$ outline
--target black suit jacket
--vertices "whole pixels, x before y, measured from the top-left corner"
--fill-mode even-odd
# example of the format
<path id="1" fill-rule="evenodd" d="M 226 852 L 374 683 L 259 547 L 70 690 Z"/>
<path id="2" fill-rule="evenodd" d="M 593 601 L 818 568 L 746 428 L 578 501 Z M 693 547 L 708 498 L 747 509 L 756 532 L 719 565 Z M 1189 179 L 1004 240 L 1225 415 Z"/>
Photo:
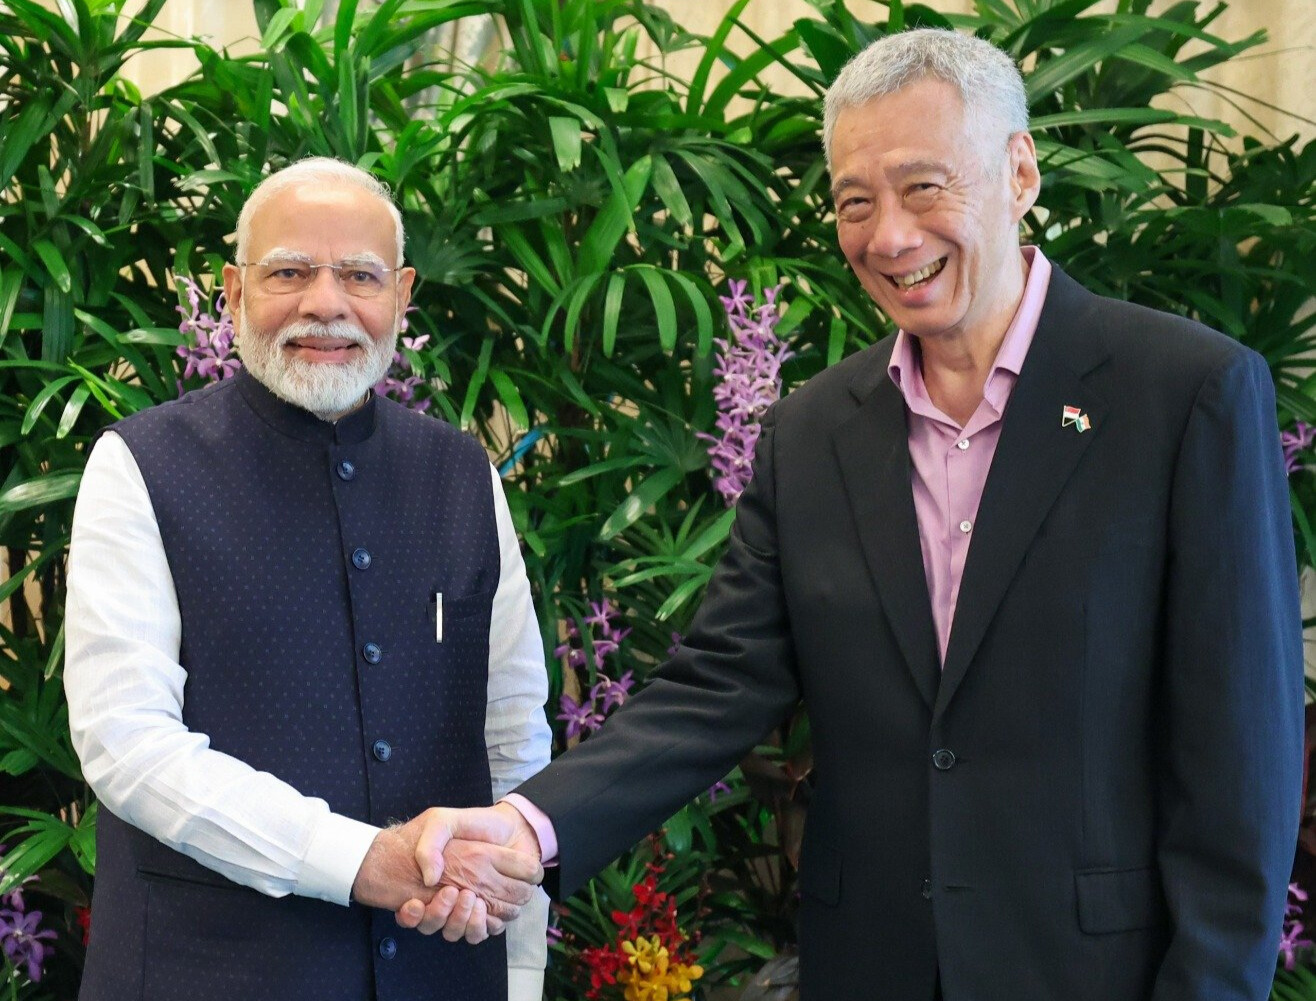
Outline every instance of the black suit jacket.
<path id="1" fill-rule="evenodd" d="M 943 670 L 939 664 L 911 491 L 905 405 L 887 375 L 890 338 L 824 372 L 780 402 L 765 419 L 752 483 L 740 500 L 731 540 L 684 646 L 643 691 L 593 736 L 519 789 L 552 818 L 560 843 L 560 888 L 569 891 L 725 772 L 803 697 L 813 724 L 817 780 L 802 853 L 800 942 L 804 1001 L 930 999 L 939 973 L 947 1001 L 1259 1001 L 1268 995 L 1299 814 L 1302 650 L 1289 506 L 1269 373 L 1261 358 L 1229 339 L 1183 319 L 1091 295 L 1056 268 L 1040 323 L 1010 401 L 974 529 Z M 1061 426 L 1066 405 L 1087 413 L 1091 430 Z"/>

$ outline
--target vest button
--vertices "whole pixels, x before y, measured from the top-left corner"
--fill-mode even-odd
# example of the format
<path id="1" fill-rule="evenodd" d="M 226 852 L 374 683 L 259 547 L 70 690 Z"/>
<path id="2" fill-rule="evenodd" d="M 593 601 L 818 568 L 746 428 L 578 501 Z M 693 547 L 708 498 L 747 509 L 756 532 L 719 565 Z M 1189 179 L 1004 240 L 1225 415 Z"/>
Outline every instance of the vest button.
<path id="1" fill-rule="evenodd" d="M 381 939 L 378 945 L 378 951 L 380 956 L 385 960 L 389 960 L 395 957 L 397 953 L 397 943 L 395 939 L 391 937 L 386 937 Z"/>
<path id="2" fill-rule="evenodd" d="M 392 751 L 391 745 L 387 741 L 381 740 L 377 740 L 372 746 L 372 752 L 375 758 L 382 762 L 386 762 L 391 757 Z"/>
<path id="3" fill-rule="evenodd" d="M 337 464 L 336 468 L 336 472 L 339 478 L 345 481 L 350 481 L 354 479 L 356 475 L 356 468 L 352 462 L 344 460 Z"/>
<path id="4" fill-rule="evenodd" d="M 364 645 L 362 649 L 362 657 L 370 664 L 378 664 L 382 658 L 382 649 L 377 643 L 369 642 Z"/>
<path id="5" fill-rule="evenodd" d="M 933 894 L 933 889 L 931 879 L 925 879 L 923 882 L 921 892 L 924 899 L 931 899 Z"/>
<path id="6" fill-rule="evenodd" d="M 351 558 L 353 565 L 360 570 L 365 570 L 370 567 L 372 560 L 370 553 L 365 548 L 357 548 L 352 553 Z"/>
<path id="7" fill-rule="evenodd" d="M 935 751 L 932 756 L 932 760 L 935 767 L 939 770 L 946 771 L 954 767 L 956 760 L 955 755 L 948 749 L 943 748 Z"/>

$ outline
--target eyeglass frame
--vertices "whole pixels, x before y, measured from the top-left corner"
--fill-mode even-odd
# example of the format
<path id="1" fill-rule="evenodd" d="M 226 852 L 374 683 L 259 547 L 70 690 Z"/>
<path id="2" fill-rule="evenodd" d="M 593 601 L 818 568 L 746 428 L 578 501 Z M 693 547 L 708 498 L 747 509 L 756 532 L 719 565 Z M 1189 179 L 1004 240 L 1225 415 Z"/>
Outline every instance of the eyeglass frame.
<path id="1" fill-rule="evenodd" d="M 379 294 L 368 296 L 354 295 L 342 281 L 342 270 L 347 269 L 368 267 L 389 275 L 393 275 L 396 288 L 397 275 L 406 270 L 405 266 L 393 268 L 384 267 L 376 254 L 365 254 L 354 257 L 350 255 L 336 263 L 314 263 L 308 255 L 294 254 L 282 254 L 276 251 L 258 261 L 250 262 L 234 262 L 235 266 L 243 269 L 251 266 L 260 267 L 283 261 L 308 268 L 313 272 L 323 268 L 329 268 L 334 274 L 334 280 L 340 290 L 351 298 L 368 300 L 376 298 L 386 290 L 382 288 Z M 314 274 L 305 289 L 275 292 L 262 288 L 261 291 L 268 295 L 286 295 L 299 294 L 310 288 L 315 279 Z"/>

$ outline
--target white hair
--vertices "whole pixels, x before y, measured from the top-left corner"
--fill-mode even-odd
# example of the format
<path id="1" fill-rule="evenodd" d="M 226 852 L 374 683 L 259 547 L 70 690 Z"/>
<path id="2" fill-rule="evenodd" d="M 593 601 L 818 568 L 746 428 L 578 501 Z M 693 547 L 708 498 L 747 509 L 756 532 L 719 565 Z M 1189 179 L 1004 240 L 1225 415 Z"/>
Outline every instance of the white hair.
<path id="1" fill-rule="evenodd" d="M 328 157 L 310 157 L 298 161 L 270 175 L 258 184 L 242 207 L 237 224 L 236 261 L 246 263 L 252 219 L 257 210 L 276 194 L 293 186 L 303 184 L 345 184 L 360 188 L 381 200 L 387 207 L 394 222 L 396 234 L 396 260 L 393 267 L 401 267 L 403 262 L 404 240 L 403 221 L 399 210 L 394 202 L 388 185 L 364 170 L 344 161 Z"/>
<path id="2" fill-rule="evenodd" d="M 947 29 L 921 28 L 878 38 L 848 62 L 827 91 L 824 103 L 823 145 L 830 170 L 832 137 L 839 112 L 896 92 L 923 79 L 932 78 L 951 84 L 959 93 L 966 116 L 971 114 L 986 152 L 998 140 L 1003 151 L 1011 136 L 1029 128 L 1027 96 L 1019 69 L 1007 54 L 987 41 Z"/>

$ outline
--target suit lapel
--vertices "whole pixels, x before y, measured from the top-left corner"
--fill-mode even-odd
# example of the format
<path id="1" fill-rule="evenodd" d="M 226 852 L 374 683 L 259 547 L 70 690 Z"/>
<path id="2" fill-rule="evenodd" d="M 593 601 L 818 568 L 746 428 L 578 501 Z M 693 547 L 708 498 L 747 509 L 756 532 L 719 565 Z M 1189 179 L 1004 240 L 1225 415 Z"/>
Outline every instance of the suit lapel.
<path id="1" fill-rule="evenodd" d="M 852 383 L 851 392 L 860 402 L 860 408 L 833 432 L 833 445 L 867 565 L 905 661 L 920 694 L 930 709 L 935 703 L 939 677 L 936 640 L 911 489 L 908 438 L 903 398 L 885 373 L 889 352 L 874 352 L 874 365 Z"/>
<path id="2" fill-rule="evenodd" d="M 972 661 L 1039 527 L 1087 448 L 1101 434 L 1107 406 L 1081 378 L 1104 359 L 1083 321 L 1097 301 L 1056 267 L 1038 329 L 1006 409 L 998 445 L 984 489 L 965 566 L 933 719 L 945 710 Z M 1062 426 L 1062 410 L 1070 405 L 1078 408 L 1091 419 L 1091 429 L 1080 433 L 1074 425 Z"/>

